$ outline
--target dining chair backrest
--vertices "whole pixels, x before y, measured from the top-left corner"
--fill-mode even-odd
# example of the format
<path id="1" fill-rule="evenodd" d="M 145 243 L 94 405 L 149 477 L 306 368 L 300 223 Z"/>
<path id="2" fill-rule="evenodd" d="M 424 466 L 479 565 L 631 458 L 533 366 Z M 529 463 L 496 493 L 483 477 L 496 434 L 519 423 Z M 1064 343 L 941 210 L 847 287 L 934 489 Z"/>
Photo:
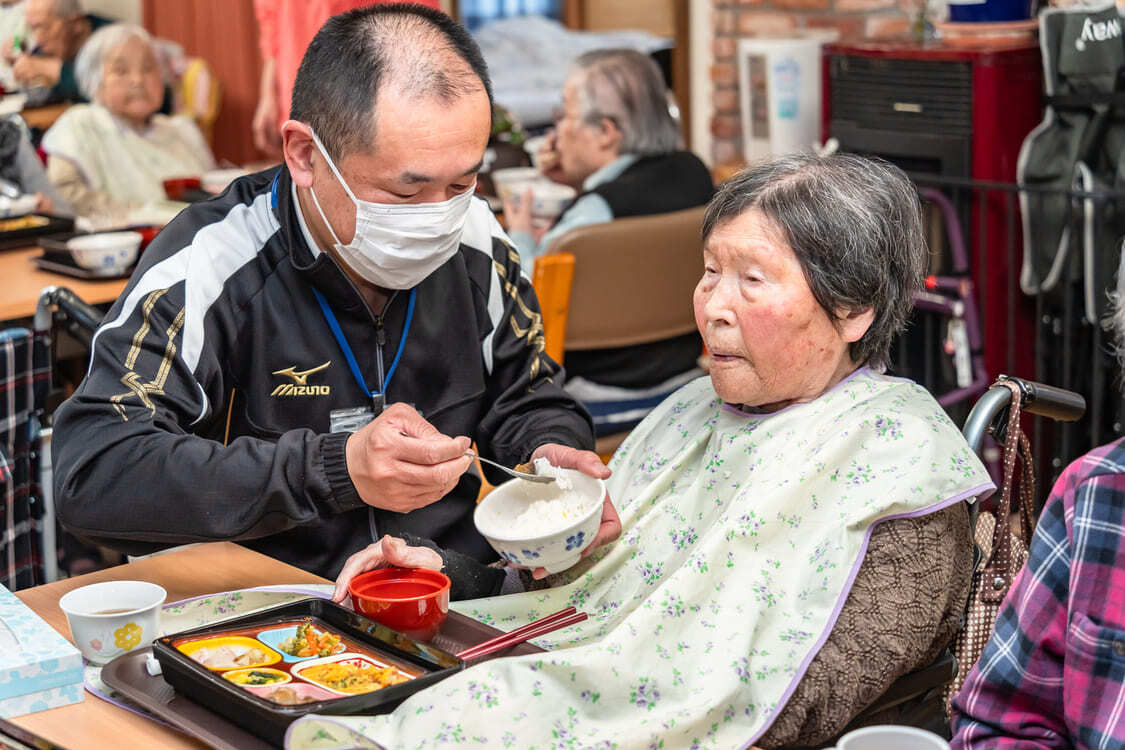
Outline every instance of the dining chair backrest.
<path id="1" fill-rule="evenodd" d="M 189 60 L 178 81 L 177 100 L 177 114 L 187 115 L 194 120 L 208 141 L 211 142 L 213 127 L 220 111 L 222 95 L 221 82 L 214 75 L 208 63 L 202 58 L 196 57 Z"/>
<path id="2" fill-rule="evenodd" d="M 551 256 L 573 256 L 573 274 L 569 292 L 562 350 L 590 350 L 630 346 L 668 339 L 695 331 L 692 294 L 703 270 L 700 233 L 705 206 L 665 214 L 625 218 L 573 229 L 552 243 L 542 265 L 548 269 Z M 561 290 L 548 290 L 537 260 L 533 282 L 543 307 L 554 305 Z"/>

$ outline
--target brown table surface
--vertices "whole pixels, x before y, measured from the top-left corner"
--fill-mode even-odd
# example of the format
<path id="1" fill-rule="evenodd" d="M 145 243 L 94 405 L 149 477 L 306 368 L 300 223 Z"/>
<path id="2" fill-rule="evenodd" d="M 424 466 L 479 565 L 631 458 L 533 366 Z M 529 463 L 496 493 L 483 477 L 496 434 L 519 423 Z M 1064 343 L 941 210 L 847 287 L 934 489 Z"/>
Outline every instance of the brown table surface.
<path id="1" fill-rule="evenodd" d="M 57 602 L 64 593 L 80 586 L 107 580 L 144 580 L 159 584 L 167 590 L 168 602 L 211 593 L 258 586 L 304 583 L 328 583 L 325 579 L 232 543 L 223 542 L 195 546 L 89 574 L 16 592 L 17 596 L 49 624 L 70 640 L 70 630 Z M 85 748 L 188 748 L 195 750 L 205 747 L 202 743 L 113 705 L 87 693 L 80 703 L 18 717 L 13 722 L 70 750 Z"/>
<path id="2" fill-rule="evenodd" d="M 95 305 L 115 301 L 127 283 L 127 278 L 93 281 L 87 281 L 39 269 L 29 260 L 43 252 L 37 246 L 10 250 L 0 250 L 0 321 L 33 316 L 41 289 L 50 286 L 64 286 L 72 290 L 87 303 Z"/>

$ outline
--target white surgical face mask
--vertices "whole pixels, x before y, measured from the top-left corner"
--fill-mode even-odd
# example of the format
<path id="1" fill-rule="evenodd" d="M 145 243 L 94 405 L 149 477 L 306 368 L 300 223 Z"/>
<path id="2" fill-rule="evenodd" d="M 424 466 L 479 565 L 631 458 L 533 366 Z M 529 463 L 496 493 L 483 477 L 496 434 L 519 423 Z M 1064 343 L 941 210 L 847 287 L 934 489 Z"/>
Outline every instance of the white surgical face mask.
<path id="1" fill-rule="evenodd" d="M 354 237 L 348 245 L 342 244 L 320 206 L 314 190 L 310 186 L 310 193 L 321 217 L 335 241 L 335 248 L 342 260 L 361 277 L 378 286 L 390 289 L 408 289 L 414 287 L 452 257 L 458 250 L 463 227 L 472 197 L 473 187 L 448 200 L 441 202 L 410 204 L 386 204 L 363 201 L 357 198 L 345 181 L 316 134 L 312 133 L 313 140 L 356 209 Z"/>

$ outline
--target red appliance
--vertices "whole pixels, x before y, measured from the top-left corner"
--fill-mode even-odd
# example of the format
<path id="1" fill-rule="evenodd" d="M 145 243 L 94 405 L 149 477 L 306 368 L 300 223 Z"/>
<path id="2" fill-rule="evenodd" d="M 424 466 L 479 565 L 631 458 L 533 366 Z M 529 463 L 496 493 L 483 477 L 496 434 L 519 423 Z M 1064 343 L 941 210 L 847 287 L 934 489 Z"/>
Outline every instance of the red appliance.
<path id="1" fill-rule="evenodd" d="M 968 232 L 971 272 L 978 296 L 986 368 L 991 379 L 1002 373 L 1034 378 L 1035 305 L 1019 288 L 1022 245 L 1016 195 L 999 189 L 954 189 L 947 185 L 966 180 L 1014 183 L 1020 144 L 1043 117 L 1041 56 L 1037 44 L 971 47 L 904 41 L 879 42 L 839 43 L 825 46 L 822 134 L 838 139 L 841 150 L 879 156 L 898 165 L 922 182 L 928 177 L 937 180 L 957 206 Z"/>

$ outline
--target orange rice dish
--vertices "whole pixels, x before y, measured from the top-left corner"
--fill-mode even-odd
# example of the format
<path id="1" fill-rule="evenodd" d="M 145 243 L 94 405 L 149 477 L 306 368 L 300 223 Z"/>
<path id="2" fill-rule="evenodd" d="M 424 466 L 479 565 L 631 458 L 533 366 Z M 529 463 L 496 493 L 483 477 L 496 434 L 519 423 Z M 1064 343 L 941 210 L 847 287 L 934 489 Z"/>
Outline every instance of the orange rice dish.
<path id="1" fill-rule="evenodd" d="M 384 687 L 408 681 L 411 678 L 393 667 L 380 668 L 367 665 L 352 665 L 340 663 L 328 663 L 301 670 L 301 678 L 315 681 L 340 692 L 359 694 L 375 691 Z"/>

